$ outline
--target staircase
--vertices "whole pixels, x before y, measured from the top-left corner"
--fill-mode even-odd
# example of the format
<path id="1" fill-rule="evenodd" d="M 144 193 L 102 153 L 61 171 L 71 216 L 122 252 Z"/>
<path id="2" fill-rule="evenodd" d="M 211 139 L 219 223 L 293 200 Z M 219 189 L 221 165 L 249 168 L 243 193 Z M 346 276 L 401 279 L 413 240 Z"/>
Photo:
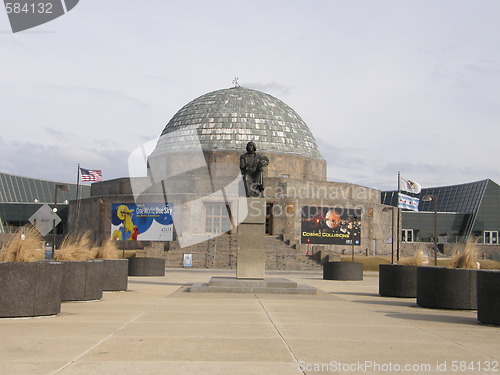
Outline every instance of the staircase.
<path id="1" fill-rule="evenodd" d="M 265 242 L 266 250 L 266 270 L 313 270 L 317 271 L 322 270 L 322 265 L 312 258 L 312 256 L 307 255 L 301 251 L 296 249 L 282 241 L 280 237 L 272 236 L 266 236 Z"/>
<path id="2" fill-rule="evenodd" d="M 192 253 L 192 268 L 222 269 L 224 268 L 235 269 L 237 261 L 237 240 L 236 236 L 223 235 L 204 242 L 193 245 L 186 248 L 172 248 L 168 251 L 165 251 L 162 256 L 166 259 L 166 266 L 176 268 L 182 267 L 183 263 L 183 253 Z M 266 262 L 265 266 L 267 270 L 322 270 L 322 266 L 311 256 L 305 255 L 305 253 L 282 241 L 281 237 L 271 236 L 265 236 L 265 242 Z"/>

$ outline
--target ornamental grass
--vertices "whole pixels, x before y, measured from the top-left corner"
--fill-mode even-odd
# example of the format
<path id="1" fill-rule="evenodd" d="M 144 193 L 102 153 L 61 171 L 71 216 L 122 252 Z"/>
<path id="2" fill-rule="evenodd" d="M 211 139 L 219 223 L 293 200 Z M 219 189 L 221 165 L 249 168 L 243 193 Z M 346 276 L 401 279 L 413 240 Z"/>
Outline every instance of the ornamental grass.
<path id="1" fill-rule="evenodd" d="M 478 248 L 477 245 L 479 241 L 479 238 L 469 238 L 466 243 L 463 252 L 457 252 L 451 257 L 450 261 L 449 268 L 474 269 L 479 269 L 480 267 L 477 261 Z"/>
<path id="2" fill-rule="evenodd" d="M 43 240 L 38 231 L 33 225 L 27 225 L 17 229 L 5 247 L 0 250 L 0 261 L 7 262 L 30 262 L 42 260 L 44 258 L 43 245 Z"/>
<path id="3" fill-rule="evenodd" d="M 61 261 L 81 261 L 95 259 L 96 253 L 95 249 L 92 248 L 90 240 L 90 233 L 91 232 L 87 231 L 82 233 L 77 234 L 73 233 L 66 235 L 59 250 L 55 254 L 54 259 Z"/>
<path id="4" fill-rule="evenodd" d="M 421 266 L 424 264 L 427 259 L 424 255 L 422 250 L 417 250 L 412 257 L 407 257 L 400 259 L 399 263 L 397 264 L 401 265 L 404 265 Z"/>
<path id="5" fill-rule="evenodd" d="M 118 259 L 120 254 L 118 249 L 116 245 L 116 241 L 114 241 L 110 238 L 108 238 L 101 246 L 94 249 L 95 251 L 95 255 L 96 259 Z"/>

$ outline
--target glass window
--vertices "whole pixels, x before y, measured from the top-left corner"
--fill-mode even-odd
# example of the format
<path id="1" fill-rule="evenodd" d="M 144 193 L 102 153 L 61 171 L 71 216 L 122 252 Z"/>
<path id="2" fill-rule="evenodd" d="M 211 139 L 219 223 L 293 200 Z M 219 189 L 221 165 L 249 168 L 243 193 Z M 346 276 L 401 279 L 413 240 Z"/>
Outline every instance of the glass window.
<path id="1" fill-rule="evenodd" d="M 222 233 L 227 232 L 231 229 L 228 215 L 225 203 L 219 202 L 205 202 L 205 232 L 210 233 L 214 233 L 218 234 Z"/>
<path id="2" fill-rule="evenodd" d="M 413 234 L 413 230 L 411 229 L 402 229 L 402 242 L 413 242 L 413 238 L 414 238 Z"/>
<path id="3" fill-rule="evenodd" d="M 483 240 L 484 244 L 488 244 L 497 245 L 498 243 L 498 231 L 484 231 L 483 238 Z"/>

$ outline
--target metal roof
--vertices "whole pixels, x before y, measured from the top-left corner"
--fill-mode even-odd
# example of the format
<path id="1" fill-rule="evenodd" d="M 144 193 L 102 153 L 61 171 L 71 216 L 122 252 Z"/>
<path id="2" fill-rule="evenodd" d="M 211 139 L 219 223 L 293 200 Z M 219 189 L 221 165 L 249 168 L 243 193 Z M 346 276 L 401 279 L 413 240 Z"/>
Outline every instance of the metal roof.
<path id="1" fill-rule="evenodd" d="M 163 130 L 153 155 L 175 152 L 193 151 L 199 149 L 206 150 L 245 150 L 247 142 L 254 141 L 259 152 L 274 152 L 299 155 L 312 158 L 322 159 L 315 140 L 308 126 L 294 110 L 277 98 L 262 92 L 237 86 L 232 88 L 219 90 L 205 94 L 188 103 L 175 114 Z"/>
<path id="2" fill-rule="evenodd" d="M 62 203 L 66 200 L 70 201 L 76 199 L 76 183 L 68 183 L 44 180 L 17 176 L 0 172 L 0 203 L 32 203 L 36 201 L 40 203 L 54 203 L 55 185 L 60 184 L 69 185 L 70 191 L 63 191 L 59 188 L 58 195 L 58 203 Z M 85 198 L 90 197 L 90 186 L 80 184 L 80 197 Z"/>
<path id="3" fill-rule="evenodd" d="M 424 201 L 420 199 L 426 195 L 434 195 L 438 197 L 437 202 L 437 211 L 443 213 L 443 212 L 460 214 L 468 214 L 468 219 L 463 231 L 465 236 L 469 236 L 472 231 L 476 229 L 476 218 L 486 216 L 487 220 L 496 227 L 498 220 L 498 207 L 500 207 L 500 186 L 490 179 L 486 179 L 478 181 L 456 185 L 426 188 L 422 188 L 418 196 L 420 198 L 419 209 L 420 212 L 434 212 L 434 201 Z M 381 192 L 381 203 L 393 206 L 397 206 L 397 191 Z M 486 199 L 487 191 L 491 191 Z"/>

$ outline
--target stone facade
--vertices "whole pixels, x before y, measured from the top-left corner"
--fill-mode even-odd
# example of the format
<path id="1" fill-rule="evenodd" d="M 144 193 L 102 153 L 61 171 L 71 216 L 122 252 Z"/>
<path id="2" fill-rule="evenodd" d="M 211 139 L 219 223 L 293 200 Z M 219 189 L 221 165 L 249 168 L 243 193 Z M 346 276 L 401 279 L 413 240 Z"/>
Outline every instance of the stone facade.
<path id="1" fill-rule="evenodd" d="M 278 99 L 261 92 L 240 87 L 235 87 L 205 94 L 182 107 L 166 125 L 153 152 L 148 157 L 148 176 L 143 178 L 126 178 L 92 184 L 91 198 L 81 201 L 79 218 L 75 217 L 74 202 L 70 210 L 70 230 L 91 230 L 97 243 L 110 236 L 111 208 L 113 203 L 155 203 L 168 202 L 173 208 L 174 240 L 166 243 L 142 243 L 138 241 L 124 241 L 119 246 L 141 249 L 144 255 L 165 257 L 168 266 L 181 266 L 183 253 L 193 254 L 193 267 L 234 268 L 236 264 L 238 224 L 244 220 L 249 208 L 240 172 L 240 156 L 244 153 L 247 142 L 252 141 L 257 145 L 257 153 L 267 157 L 270 162 L 263 172 L 265 190 L 262 194 L 266 204 L 266 267 L 286 269 L 314 269 L 318 264 L 305 254 L 327 250 L 332 253 L 351 252 L 351 246 L 327 245 L 306 245 L 301 243 L 302 206 L 350 209 L 360 213 L 361 231 L 361 245 L 355 247 L 355 253 L 368 254 L 389 253 L 391 248 L 387 241 L 392 235 L 391 215 L 380 202 L 380 191 L 352 184 L 326 181 L 327 166 L 318 149 L 310 129 L 295 111 Z M 208 213 L 215 208 L 226 215 L 215 229 L 210 225 L 212 218 Z"/>

